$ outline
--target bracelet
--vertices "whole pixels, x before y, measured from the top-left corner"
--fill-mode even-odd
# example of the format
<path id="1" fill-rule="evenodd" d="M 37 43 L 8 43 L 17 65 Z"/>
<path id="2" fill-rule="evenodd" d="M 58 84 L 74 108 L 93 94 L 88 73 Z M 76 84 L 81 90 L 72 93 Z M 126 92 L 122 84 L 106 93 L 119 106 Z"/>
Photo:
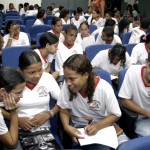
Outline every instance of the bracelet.
<path id="1" fill-rule="evenodd" d="M 47 112 L 50 116 L 50 118 L 53 118 L 54 116 L 54 112 L 51 110 L 47 111 Z"/>
<path id="2" fill-rule="evenodd" d="M 8 38 L 11 40 L 13 40 L 13 38 Z"/>

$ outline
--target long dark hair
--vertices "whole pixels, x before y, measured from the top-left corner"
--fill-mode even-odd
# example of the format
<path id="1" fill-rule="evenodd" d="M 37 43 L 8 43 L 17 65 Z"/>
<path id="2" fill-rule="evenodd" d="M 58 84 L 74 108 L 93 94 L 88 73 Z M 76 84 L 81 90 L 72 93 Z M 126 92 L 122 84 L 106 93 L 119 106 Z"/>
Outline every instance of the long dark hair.
<path id="1" fill-rule="evenodd" d="M 85 55 L 79 54 L 75 54 L 71 56 L 64 62 L 63 67 L 64 68 L 66 67 L 74 71 L 75 71 L 80 74 L 83 75 L 86 73 L 88 73 L 89 77 L 88 75 L 87 84 L 86 91 L 85 91 L 87 95 L 89 102 L 93 101 L 92 100 L 92 99 L 94 92 L 94 73 L 92 71 L 92 66 L 90 61 Z M 69 100 L 72 101 L 74 97 L 75 98 L 76 97 L 76 93 L 72 93 L 70 90 L 70 96 Z"/>
<path id="2" fill-rule="evenodd" d="M 25 79 L 21 73 L 15 69 L 10 67 L 0 67 L 0 88 L 6 88 L 4 89 L 8 92 L 10 92 L 14 89 L 15 89 L 16 86 L 20 84 L 25 82 Z"/>

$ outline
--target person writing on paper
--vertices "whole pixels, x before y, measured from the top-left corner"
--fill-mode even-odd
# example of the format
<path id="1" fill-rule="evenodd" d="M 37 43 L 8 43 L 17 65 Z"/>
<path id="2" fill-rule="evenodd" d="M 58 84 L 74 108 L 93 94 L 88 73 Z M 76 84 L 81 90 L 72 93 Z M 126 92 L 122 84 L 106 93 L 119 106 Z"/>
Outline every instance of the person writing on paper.
<path id="1" fill-rule="evenodd" d="M 5 108 L 1 108 L 0 111 L 0 144 L 4 144 L 5 146 L 6 147 L 11 148 L 15 148 L 17 144 L 18 140 L 18 110 L 17 112 L 18 107 L 17 103 L 20 99 L 22 96 L 22 92 L 25 86 L 25 80 L 21 73 L 20 73 L 15 69 L 7 67 L 0 67 L 0 101 L 2 101 L 4 105 Z M 10 120 L 10 125 L 9 130 L 6 125 L 3 117 L 4 115 L 4 109 L 10 112 L 10 116 L 9 114 Z"/>
<path id="2" fill-rule="evenodd" d="M 103 69 L 107 71 L 112 75 L 118 76 L 118 74 L 121 70 L 130 66 L 131 65 L 130 63 L 130 59 L 129 55 L 126 51 L 126 50 L 125 46 L 124 46 L 120 44 L 117 44 L 115 45 L 110 49 L 103 50 L 98 53 L 93 59 L 91 63 L 93 67 L 97 67 Z"/>
<path id="3" fill-rule="evenodd" d="M 92 66 L 89 59 L 85 55 L 79 54 L 75 54 L 71 56 L 64 62 L 63 67 L 65 79 L 61 92 L 58 99 L 57 104 L 61 108 L 60 113 L 61 120 L 65 131 L 70 136 L 74 143 L 78 144 L 77 139 L 80 138 L 84 138 L 79 133 L 77 127 L 84 127 L 88 135 L 94 135 L 100 130 L 115 123 L 119 118 L 121 116 L 121 112 L 116 98 L 113 91 L 112 87 L 106 81 L 102 79 L 97 75 L 92 72 Z M 72 145 L 68 148 L 73 148 L 77 147 L 83 149 L 96 149 L 111 150 L 108 146 L 97 144 L 93 144 L 80 147 L 79 145 Z M 85 118 L 87 117 L 93 118 L 92 124 L 89 125 L 89 121 Z M 78 117 L 69 118 L 69 113 Z M 69 123 L 71 118 L 72 125 Z"/>

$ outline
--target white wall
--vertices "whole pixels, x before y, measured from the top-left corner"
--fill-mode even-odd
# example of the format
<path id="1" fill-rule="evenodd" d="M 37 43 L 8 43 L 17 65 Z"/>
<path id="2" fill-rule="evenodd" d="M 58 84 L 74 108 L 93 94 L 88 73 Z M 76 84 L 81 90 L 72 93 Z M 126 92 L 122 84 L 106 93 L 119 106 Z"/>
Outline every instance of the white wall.
<path id="1" fill-rule="evenodd" d="M 4 9 L 6 9 L 4 10 L 9 9 L 9 3 L 13 3 L 17 11 L 18 9 L 19 2 L 20 3 L 25 4 L 23 3 L 28 2 L 30 6 L 31 5 L 38 4 L 40 7 L 41 5 L 41 0 L 8 0 L 10 1 L 6 0 L 1 0 L 0 3 L 3 4 L 4 4 Z"/>

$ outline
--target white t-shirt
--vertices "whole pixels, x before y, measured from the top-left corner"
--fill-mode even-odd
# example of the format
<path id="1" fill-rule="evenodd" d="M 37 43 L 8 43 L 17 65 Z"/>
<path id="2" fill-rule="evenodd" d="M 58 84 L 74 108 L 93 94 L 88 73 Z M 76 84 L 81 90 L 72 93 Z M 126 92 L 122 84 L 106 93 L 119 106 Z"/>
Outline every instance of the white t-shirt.
<path id="1" fill-rule="evenodd" d="M 43 23 L 40 19 L 36 19 L 36 22 L 35 20 L 34 25 L 44 25 L 44 21 Z"/>
<path id="2" fill-rule="evenodd" d="M 146 64 L 146 60 L 148 57 L 148 51 L 146 47 L 145 43 L 140 43 L 136 45 L 133 49 L 131 55 L 131 63 L 134 64 L 138 64 L 143 65 L 141 64 Z"/>
<path id="3" fill-rule="evenodd" d="M 89 17 L 88 20 L 88 24 L 91 25 L 92 24 L 97 26 L 97 28 L 104 26 L 104 23 L 103 18 L 100 17 L 99 20 L 97 20 L 93 19 L 91 23 L 91 21 L 92 17 Z"/>
<path id="4" fill-rule="evenodd" d="M 24 14 L 25 14 L 25 12 L 24 8 L 21 8 L 20 13 L 19 11 L 20 16 Z"/>
<path id="5" fill-rule="evenodd" d="M 129 25 L 128 32 L 130 32 L 136 27 L 133 27 L 133 23 L 130 23 Z M 138 28 L 140 27 L 139 25 Z"/>
<path id="6" fill-rule="evenodd" d="M 52 97 L 57 100 L 60 93 L 60 89 L 56 81 L 51 74 L 44 72 L 43 73 L 40 80 L 36 86 L 32 89 L 28 86 L 26 86 L 23 92 L 23 96 L 18 103 L 19 107 L 18 117 L 27 117 L 31 119 L 36 115 L 38 114 L 47 112 L 50 108 L 49 109 L 50 99 L 50 93 Z M 39 127 L 39 128 L 42 127 L 47 126 L 45 127 L 50 127 L 50 123 L 48 122 L 51 120 L 47 120 L 44 124 Z"/>
<path id="7" fill-rule="evenodd" d="M 80 44 L 76 43 L 70 48 L 67 47 L 64 43 L 60 42 L 58 46 L 58 49 L 56 53 L 55 64 L 55 70 L 60 72 L 60 76 L 61 75 L 65 74 L 63 72 L 63 67 L 62 69 L 63 64 L 67 59 L 68 58 L 72 55 L 75 54 L 83 54 L 83 50 Z"/>
<path id="8" fill-rule="evenodd" d="M 1 109 L 0 112 L 0 135 L 6 134 L 8 131 L 8 129 L 5 123 L 3 116 L 1 112 Z"/>
<path id="9" fill-rule="evenodd" d="M 112 42 L 111 45 L 114 45 L 118 43 L 122 44 L 122 42 L 119 36 L 115 34 L 114 33 L 114 37 Z M 101 35 L 102 37 L 102 31 L 98 36 L 96 40 L 96 44 L 106 44 L 106 43 L 103 39 L 102 41 Z"/>
<path id="10" fill-rule="evenodd" d="M 150 103 L 150 87 L 146 86 L 143 80 L 143 76 L 144 68 L 146 66 L 138 65 L 132 65 L 127 71 L 125 75 L 124 80 L 122 84 L 121 88 L 119 92 L 119 97 L 127 99 L 130 99 L 136 103 L 136 104 L 145 109 L 150 110 L 149 101 Z M 143 116 L 139 115 L 140 118 Z"/>
<path id="11" fill-rule="evenodd" d="M 63 34 L 61 33 L 60 32 L 59 41 L 60 42 L 64 42 L 65 38 Z M 49 30 L 51 31 L 47 31 L 52 33 L 55 34 L 53 30 Z"/>
<path id="12" fill-rule="evenodd" d="M 121 112 L 119 107 L 118 102 L 114 94 L 114 92 L 112 88 L 109 83 L 102 79 L 99 80 L 101 81 L 97 81 L 97 83 L 93 97 L 93 101 L 90 103 L 88 103 L 88 99 L 84 94 L 84 97 L 81 93 L 77 93 L 77 96 L 71 101 L 69 101 L 69 98 L 70 94 L 67 87 L 66 83 L 64 82 L 57 104 L 58 105 L 63 109 L 70 109 L 70 113 L 76 116 L 83 117 L 87 116 L 90 117 L 94 118 L 94 123 L 98 122 L 103 119 L 107 116 L 111 114 L 113 114 L 119 117 L 121 116 Z M 75 127 L 82 125 L 87 125 L 88 123 L 86 120 L 77 118 L 72 118 L 72 120 L 74 124 Z"/>
<path id="13" fill-rule="evenodd" d="M 111 63 L 110 64 L 108 53 L 109 53 L 109 49 L 105 49 L 107 50 L 103 50 L 98 53 L 93 59 L 91 63 L 93 67 L 98 67 L 103 69 L 107 71 L 111 74 L 114 74 L 118 73 L 123 69 L 125 69 L 121 66 L 120 65 L 121 61 L 120 61 L 115 65 Z M 126 53 L 126 57 L 125 68 L 129 67 L 130 65 L 130 58 L 127 52 Z"/>
<path id="14" fill-rule="evenodd" d="M 38 12 L 37 10 L 28 10 L 25 12 L 25 16 L 36 16 Z"/>
<path id="15" fill-rule="evenodd" d="M 42 62 L 42 69 L 46 69 L 47 68 L 49 63 L 47 59 L 46 60 L 39 49 L 35 49 L 34 51 L 39 55 Z"/>
<path id="16" fill-rule="evenodd" d="M 29 46 L 30 45 L 28 35 L 26 33 L 22 32 L 19 33 L 19 38 L 17 39 L 13 39 L 11 45 L 11 47 L 16 46 Z M 10 37 L 10 34 L 6 34 L 3 38 L 4 38 L 4 48 L 5 48 L 8 41 Z"/>
<path id="17" fill-rule="evenodd" d="M 83 21 L 87 21 L 86 20 L 82 15 L 81 17 L 80 15 L 79 20 L 75 20 L 75 18 L 72 18 L 71 20 L 71 24 L 74 24 L 77 28 L 78 29 L 80 25 Z"/>
<path id="18" fill-rule="evenodd" d="M 63 25 L 68 24 L 72 23 L 71 22 L 69 18 L 67 21 L 67 22 L 62 18 L 61 17 L 62 23 Z"/>
<path id="19" fill-rule="evenodd" d="M 146 35 L 146 33 L 138 27 L 135 27 L 132 31 L 131 36 L 129 40 L 129 44 L 136 43 L 140 43 L 140 39 L 142 35 Z"/>
<path id="20" fill-rule="evenodd" d="M 75 42 L 80 44 L 82 47 L 84 52 L 85 50 L 85 49 L 87 46 L 95 44 L 95 40 L 94 36 L 89 35 L 88 37 L 84 37 L 82 40 L 81 33 L 78 33 L 77 37 Z"/>

